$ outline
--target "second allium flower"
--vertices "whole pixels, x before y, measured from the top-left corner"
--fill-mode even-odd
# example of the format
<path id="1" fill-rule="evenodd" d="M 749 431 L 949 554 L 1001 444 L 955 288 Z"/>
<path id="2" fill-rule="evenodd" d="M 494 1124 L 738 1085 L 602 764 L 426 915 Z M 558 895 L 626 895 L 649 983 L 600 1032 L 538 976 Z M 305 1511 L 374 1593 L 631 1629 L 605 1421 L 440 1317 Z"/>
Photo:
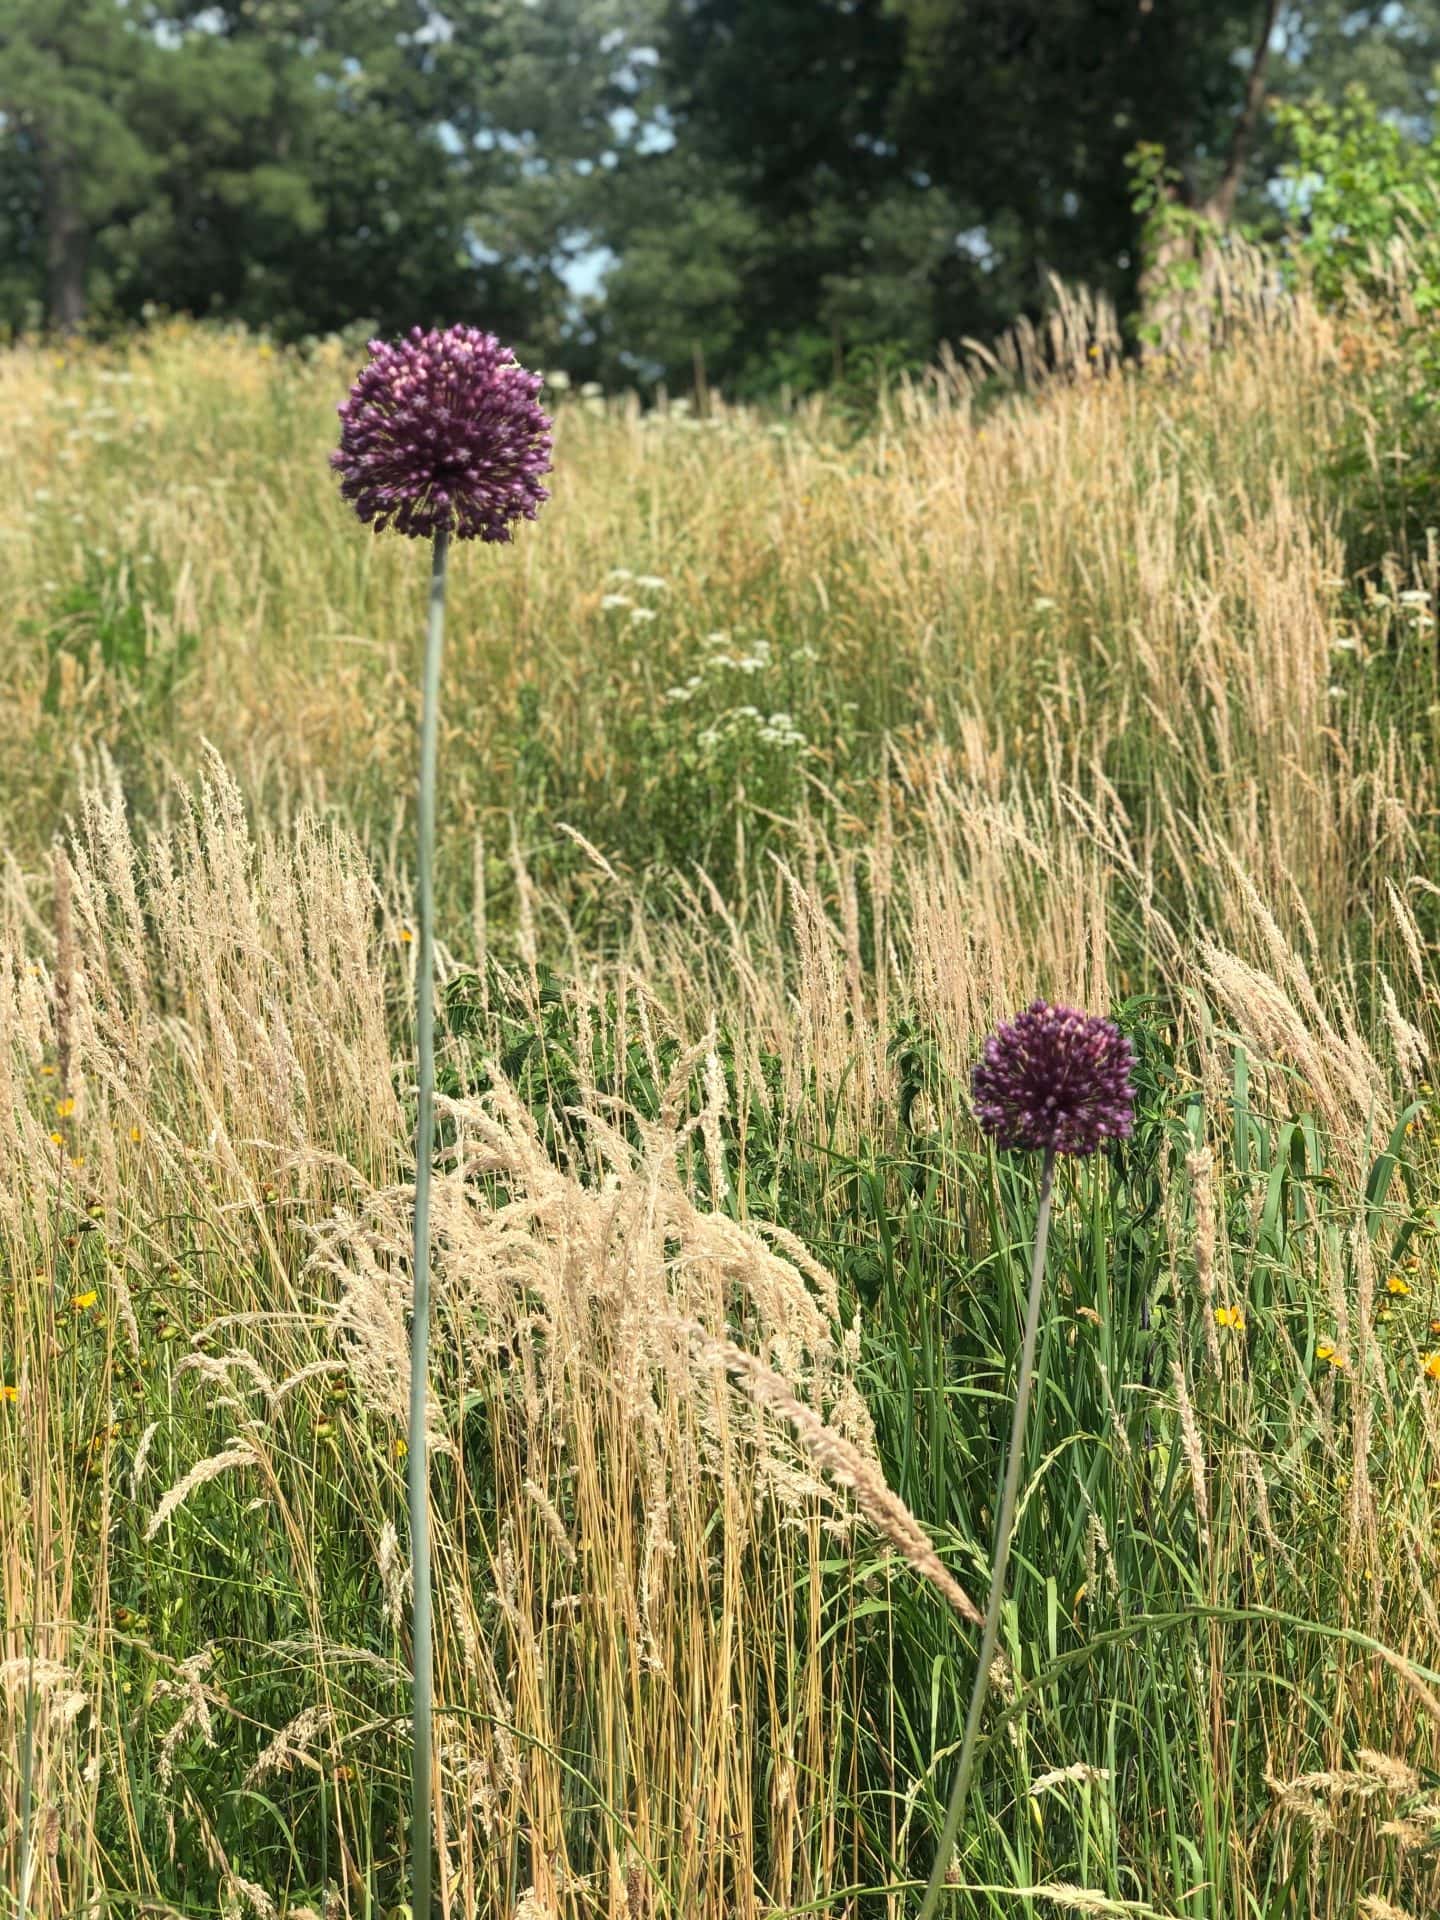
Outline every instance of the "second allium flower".
<path id="1" fill-rule="evenodd" d="M 1130 1040 L 1108 1019 L 1038 999 L 1012 1020 L 1001 1024 L 987 1040 L 972 1073 L 972 1093 L 977 1119 L 1002 1147 L 1080 1155 L 1092 1154 L 1105 1138 L 1128 1138 L 1132 1130 L 1134 1049 Z"/>
<path id="2" fill-rule="evenodd" d="M 400 342 L 371 341 L 369 358 L 340 409 L 341 443 L 330 459 L 341 480 L 341 494 L 377 532 L 391 528 L 403 535 L 425 539 L 442 531 L 457 539 L 509 542 L 514 520 L 534 517 L 548 494 L 539 477 L 550 469 L 551 422 L 537 402 L 542 379 L 526 371 L 492 334 L 458 324 L 443 330 L 415 328 Z"/>

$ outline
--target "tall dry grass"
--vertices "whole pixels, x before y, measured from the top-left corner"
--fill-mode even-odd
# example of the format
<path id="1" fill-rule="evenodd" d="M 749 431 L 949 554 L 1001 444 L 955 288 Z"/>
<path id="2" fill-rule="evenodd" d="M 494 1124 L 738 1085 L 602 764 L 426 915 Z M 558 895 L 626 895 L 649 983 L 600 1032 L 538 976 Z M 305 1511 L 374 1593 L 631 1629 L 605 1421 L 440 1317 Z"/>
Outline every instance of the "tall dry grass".
<path id="1" fill-rule="evenodd" d="M 1434 1906 L 1437 1383 L 1426 1370 L 1437 1273 L 1435 754 L 1440 707 L 1422 544 L 1361 571 L 1375 473 L 1338 453 L 1384 440 L 1385 335 L 1359 395 L 1342 325 L 1295 303 L 1194 365 L 1130 375 L 1103 346 L 1104 315 L 890 396 L 863 439 L 814 407 L 780 420 L 564 410 L 555 505 L 514 567 L 461 570 L 446 813 L 434 1446 L 443 1900 L 447 1913 L 621 1917 L 903 1913 L 944 1800 L 975 1640 L 957 1592 L 980 1600 L 1028 1210 L 1027 1171 L 988 1159 L 966 1118 L 964 1080 L 985 1029 L 1038 991 L 1126 1010 L 1142 1039 L 1142 1132 L 1124 1161 L 1065 1179 L 1004 1662 L 958 1874 L 957 1910 L 1343 1915 Z M 407 554 L 346 531 L 322 466 L 339 351 L 304 363 L 179 328 L 102 356 L 13 356 L 0 421 L 22 488 L 0 512 L 0 575 L 18 630 L 2 666 L 8 864 L 0 900 L 0 1385 L 0 1883 L 29 1911 L 373 1912 L 399 1897 L 404 1839 L 403 1393 L 408 1285 L 408 889 L 397 837 L 411 754 Z M 783 704 L 803 749 L 745 731 Z M 1033 394 L 994 404 L 995 369 Z"/>

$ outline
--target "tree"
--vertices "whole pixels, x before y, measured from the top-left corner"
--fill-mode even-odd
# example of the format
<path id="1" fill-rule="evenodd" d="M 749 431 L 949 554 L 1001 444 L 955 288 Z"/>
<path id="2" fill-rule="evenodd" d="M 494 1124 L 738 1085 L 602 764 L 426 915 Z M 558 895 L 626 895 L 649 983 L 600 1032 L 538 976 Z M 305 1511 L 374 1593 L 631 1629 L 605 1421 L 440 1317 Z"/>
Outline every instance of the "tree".
<path id="1" fill-rule="evenodd" d="M 1248 145 L 1264 94 L 1256 86 L 1255 45 L 1268 49 L 1275 0 L 963 0 L 894 0 L 910 23 L 907 68 L 898 114 L 903 138 L 942 179 L 964 179 L 987 224 L 1002 214 L 1022 259 L 1014 263 L 1035 290 L 1045 271 L 1088 281 L 1128 305 L 1138 270 L 1138 234 L 1125 163 L 1127 154 L 1142 142 L 1162 147 L 1180 176 L 1180 193 L 1193 206 L 1215 194 L 1228 207 L 1238 192 Z"/>
<path id="2" fill-rule="evenodd" d="M 154 157 L 136 131 L 131 110 L 134 94 L 158 52 L 134 20 L 110 0 L 0 0 L 0 105 L 12 149 L 11 183 L 29 181 L 41 232 L 45 310 L 52 325 L 63 332 L 73 331 L 85 317 L 88 274 L 95 235 L 107 219 L 142 194 L 154 168 Z"/>
<path id="3" fill-rule="evenodd" d="M 638 0 L 556 0 L 542 8 L 447 0 L 442 14 L 421 0 L 100 0 L 0 0 L 0 220 L 30 231 L 53 264 L 44 304 L 52 324 L 71 329 L 87 315 L 135 317 L 149 304 L 243 319 L 293 336 L 341 327 L 363 316 L 389 329 L 439 317 L 482 321 L 524 344 L 558 349 L 572 302 L 562 273 L 584 161 L 614 141 L 609 116 L 628 98 L 626 18 L 645 18 Z M 11 282 L 11 315 L 23 304 L 20 284 Z"/>

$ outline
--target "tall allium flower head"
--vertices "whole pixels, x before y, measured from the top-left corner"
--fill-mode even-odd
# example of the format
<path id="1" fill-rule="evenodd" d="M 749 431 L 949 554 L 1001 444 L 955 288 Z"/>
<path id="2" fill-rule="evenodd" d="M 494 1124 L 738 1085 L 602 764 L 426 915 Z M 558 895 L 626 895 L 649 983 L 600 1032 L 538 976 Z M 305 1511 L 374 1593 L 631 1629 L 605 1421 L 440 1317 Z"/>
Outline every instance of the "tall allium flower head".
<path id="1" fill-rule="evenodd" d="M 1108 1019 L 1037 999 L 1029 1008 L 998 1028 L 987 1040 L 972 1073 L 972 1095 L 979 1124 L 1004 1147 L 1088 1156 L 1106 1137 L 1129 1137 L 1132 1129 L 1134 1049 L 1130 1040 Z"/>
<path id="2" fill-rule="evenodd" d="M 458 324 L 442 331 L 415 328 L 400 342 L 370 341 L 370 358 L 340 408 L 341 441 L 330 462 L 341 477 L 341 494 L 378 533 L 389 527 L 408 537 L 425 538 L 444 531 L 459 539 L 509 542 L 513 520 L 534 517 L 549 494 L 538 477 L 550 469 L 551 422 L 535 400 L 543 380 L 525 370 L 493 334 Z"/>

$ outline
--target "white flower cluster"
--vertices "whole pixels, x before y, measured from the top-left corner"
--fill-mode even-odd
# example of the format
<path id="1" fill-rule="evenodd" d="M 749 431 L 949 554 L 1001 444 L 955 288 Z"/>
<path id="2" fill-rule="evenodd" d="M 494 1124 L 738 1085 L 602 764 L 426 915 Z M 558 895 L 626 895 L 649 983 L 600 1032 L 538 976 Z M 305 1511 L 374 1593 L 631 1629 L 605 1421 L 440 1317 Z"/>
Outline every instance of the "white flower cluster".
<path id="1" fill-rule="evenodd" d="M 785 711 L 773 712 L 767 716 L 751 704 L 731 709 L 698 734 L 698 744 L 707 754 L 717 751 L 727 739 L 751 730 L 760 743 L 789 751 L 803 750 L 807 743 L 792 715 Z"/>
<path id="2" fill-rule="evenodd" d="M 762 637 L 753 639 L 740 652 L 718 651 L 732 645 L 732 635 L 727 631 L 721 630 L 706 635 L 703 643 L 708 650 L 704 663 L 705 671 L 716 671 L 729 669 L 749 674 L 765 671 L 773 664 L 773 654 L 770 642 Z"/>
<path id="3" fill-rule="evenodd" d="M 730 651 L 736 643 L 730 630 L 717 630 L 705 635 L 702 642 L 704 650 L 699 669 L 679 685 L 667 689 L 665 697 L 671 702 L 682 703 L 692 698 L 704 684 L 706 675 L 734 671 L 750 676 L 768 670 L 774 663 L 773 649 L 767 639 L 758 637 L 740 645 L 739 650 Z"/>
<path id="4" fill-rule="evenodd" d="M 1431 594 L 1422 590 L 1406 590 L 1399 593 L 1397 597 L 1399 606 L 1414 619 L 1417 625 L 1433 624 L 1434 617 Z"/>
<path id="5" fill-rule="evenodd" d="M 603 595 L 600 604 L 602 611 L 622 611 L 628 609 L 632 623 L 647 623 L 657 618 L 655 609 L 636 605 L 630 594 L 622 591 L 612 591 Z M 629 584 L 638 591 L 653 594 L 667 590 L 667 583 L 662 577 L 646 574 L 636 575 L 629 568 L 617 567 L 608 571 L 607 580 Z"/>

